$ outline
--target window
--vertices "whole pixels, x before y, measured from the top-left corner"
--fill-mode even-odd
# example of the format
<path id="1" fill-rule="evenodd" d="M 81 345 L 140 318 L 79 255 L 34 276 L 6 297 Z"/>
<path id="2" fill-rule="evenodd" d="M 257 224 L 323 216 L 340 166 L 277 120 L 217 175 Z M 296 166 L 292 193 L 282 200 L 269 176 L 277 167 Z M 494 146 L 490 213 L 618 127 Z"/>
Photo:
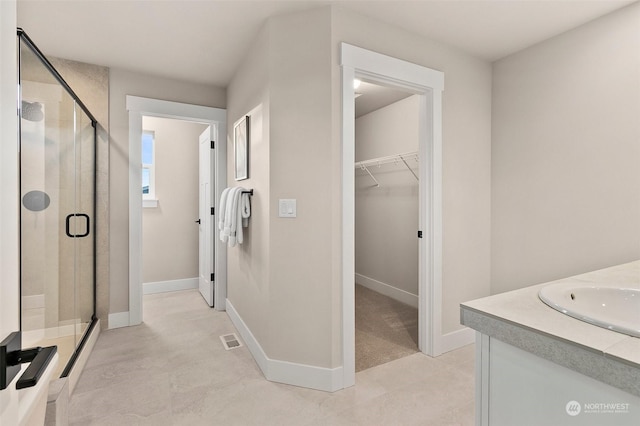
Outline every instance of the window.
<path id="1" fill-rule="evenodd" d="M 155 175 L 155 135 L 153 131 L 144 130 L 142 134 L 142 141 L 141 145 L 142 151 L 142 190 L 143 200 L 156 200 Z M 143 203 L 145 207 L 149 206 L 145 203 Z"/>

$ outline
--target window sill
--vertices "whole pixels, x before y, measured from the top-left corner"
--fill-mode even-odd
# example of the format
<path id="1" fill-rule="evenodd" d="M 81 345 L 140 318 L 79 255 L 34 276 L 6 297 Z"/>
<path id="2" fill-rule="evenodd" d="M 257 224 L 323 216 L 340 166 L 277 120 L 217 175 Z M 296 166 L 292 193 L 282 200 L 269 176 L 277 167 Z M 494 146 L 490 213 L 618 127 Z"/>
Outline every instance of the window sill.
<path id="1" fill-rule="evenodd" d="M 158 200 L 156 199 L 143 199 L 142 202 L 143 203 L 142 207 L 145 208 L 157 208 L 158 206 Z"/>

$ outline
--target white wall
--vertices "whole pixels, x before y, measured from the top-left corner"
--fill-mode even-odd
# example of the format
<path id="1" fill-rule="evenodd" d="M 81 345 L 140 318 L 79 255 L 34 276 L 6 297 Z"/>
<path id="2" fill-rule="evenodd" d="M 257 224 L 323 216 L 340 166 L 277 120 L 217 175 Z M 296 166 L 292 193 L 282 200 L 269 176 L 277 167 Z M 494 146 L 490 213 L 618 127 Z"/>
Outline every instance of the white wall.
<path id="1" fill-rule="evenodd" d="M 0 339 L 4 339 L 10 332 L 18 331 L 20 325 L 19 312 L 20 306 L 19 271 L 18 216 L 19 208 L 18 145 L 17 141 L 18 127 L 16 112 L 17 88 L 16 11 L 16 3 L 12 1 L 1 1 L 0 7 L 0 162 Z M 9 391 L 3 391 L 2 407 L 9 407 Z M 18 407 L 15 405 L 6 409 Z"/>
<path id="2" fill-rule="evenodd" d="M 418 281 L 418 182 L 403 163 L 372 166 L 370 170 L 381 185 L 377 187 L 366 171 L 356 169 L 355 216 L 355 261 L 356 283 L 366 285 L 378 285 L 366 277 L 416 296 L 414 302 L 417 307 Z M 356 162 L 397 154 L 418 151 L 418 97 L 412 96 L 357 118 L 355 122 Z M 418 161 L 407 160 L 414 172 L 418 175 Z M 394 298 L 403 298 L 403 293 L 388 289 Z"/>
<path id="3" fill-rule="evenodd" d="M 126 95 L 131 95 L 213 107 L 224 108 L 226 104 L 226 90 L 216 87 L 169 79 L 112 68 L 110 74 L 110 183 L 110 313 L 128 312 L 129 288 L 128 270 L 129 254 L 128 217 L 129 213 L 128 198 L 128 181 L 130 165 L 128 155 L 129 150 L 128 115 L 126 108 Z"/>
<path id="4" fill-rule="evenodd" d="M 442 327 L 445 334 L 463 328 L 459 323 L 459 303 L 489 295 L 490 281 L 491 121 L 491 64 L 456 49 L 340 8 L 334 8 L 332 15 L 333 40 L 332 40 L 334 112 L 334 145 L 338 150 L 340 141 L 340 70 L 338 63 L 340 42 L 344 42 L 444 72 L 443 113 L 443 290 Z M 335 187 L 336 195 L 340 195 L 340 189 Z M 339 235 L 340 230 L 337 226 L 334 232 Z"/>
<path id="5" fill-rule="evenodd" d="M 630 261 L 640 256 L 640 6 L 637 3 L 496 62 L 493 75 L 492 210 L 492 293 L 497 293 Z"/>
<path id="6" fill-rule="evenodd" d="M 331 229 L 336 226 L 331 217 L 331 151 L 330 28 L 329 9 L 324 8 L 298 14 L 286 15 L 270 19 L 257 38 L 229 87 L 228 117 L 229 123 L 228 150 L 232 152 L 233 124 L 245 114 L 251 115 L 250 179 L 236 183 L 253 190 L 252 213 L 245 243 L 228 251 L 228 298 L 266 353 L 271 359 L 332 368 L 333 335 L 330 325 L 334 315 L 341 315 L 332 309 Z M 294 198 L 298 200 L 298 216 L 294 219 L 284 219 L 277 216 L 279 198 Z M 231 155 L 228 164 L 230 186 L 235 186 Z"/>
<path id="7" fill-rule="evenodd" d="M 144 208 L 142 224 L 143 263 L 142 272 L 144 283 L 193 278 L 198 277 L 199 227 L 195 222 L 199 217 L 199 168 L 199 136 L 209 125 L 177 120 L 153 117 L 143 117 L 143 130 L 153 131 L 155 135 L 155 169 L 156 197 L 159 201 L 157 208 Z"/>
<path id="8" fill-rule="evenodd" d="M 269 33 L 267 28 L 263 27 L 228 87 L 227 121 L 227 183 L 228 187 L 239 186 L 254 189 L 254 194 L 251 198 L 251 216 L 248 227 L 244 229 L 244 243 L 227 251 L 227 298 L 248 326 L 258 342 L 265 345 L 268 340 L 268 334 L 270 314 L 269 293 L 269 240 L 270 200 L 269 161 L 270 154 L 268 78 L 269 52 Z M 233 141 L 234 123 L 246 115 L 250 115 L 249 179 L 238 182 L 235 181 L 233 153 Z"/>
<path id="9" fill-rule="evenodd" d="M 255 189 L 247 242 L 229 250 L 228 269 L 229 299 L 268 356 L 273 359 L 330 368 L 342 366 L 341 293 L 341 116 L 339 42 L 344 41 L 445 72 L 444 115 L 444 291 L 443 328 L 445 333 L 459 329 L 459 302 L 489 295 L 490 175 L 490 113 L 491 65 L 457 50 L 341 9 L 329 7 L 270 19 L 259 35 L 229 87 L 229 148 L 233 124 L 246 113 L 262 124 L 258 136 L 253 133 L 251 145 L 250 179 L 237 184 Z M 295 220 L 276 217 L 279 198 L 297 198 L 298 216 Z M 232 164 L 229 159 L 229 182 L 233 185 Z"/>
<path id="10" fill-rule="evenodd" d="M 342 315 L 332 304 L 333 299 L 331 257 L 334 252 L 330 230 L 339 228 L 339 223 L 333 222 L 330 212 L 340 207 L 332 203 L 332 192 L 330 181 L 336 177 L 332 174 L 331 113 L 331 46 L 330 9 L 323 8 L 275 18 L 271 21 L 272 53 L 270 65 L 270 211 L 277 212 L 278 198 L 297 198 L 298 217 L 294 219 L 280 218 L 273 214 L 270 222 L 271 288 L 270 301 L 273 316 L 270 349 L 276 358 L 321 367 L 336 367 L 331 358 L 334 339 L 330 325 L 332 318 Z"/>

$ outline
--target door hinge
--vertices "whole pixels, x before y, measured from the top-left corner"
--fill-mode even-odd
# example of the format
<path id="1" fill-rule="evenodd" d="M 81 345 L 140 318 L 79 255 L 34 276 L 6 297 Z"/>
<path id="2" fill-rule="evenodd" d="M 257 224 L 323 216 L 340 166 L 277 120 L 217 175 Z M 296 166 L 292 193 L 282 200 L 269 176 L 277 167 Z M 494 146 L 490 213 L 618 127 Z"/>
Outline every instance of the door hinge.
<path id="1" fill-rule="evenodd" d="M 215 142 L 213 141 L 211 141 L 211 149 L 215 149 Z"/>
<path id="2" fill-rule="evenodd" d="M 215 276 L 215 274 L 213 273 L 211 273 L 210 280 L 212 282 L 214 282 Z"/>
<path id="3" fill-rule="evenodd" d="M 418 231 L 418 238 L 423 238 L 423 233 L 422 231 Z"/>
<path id="4" fill-rule="evenodd" d="M 211 215 L 215 215 L 215 211 L 214 207 L 211 207 Z"/>

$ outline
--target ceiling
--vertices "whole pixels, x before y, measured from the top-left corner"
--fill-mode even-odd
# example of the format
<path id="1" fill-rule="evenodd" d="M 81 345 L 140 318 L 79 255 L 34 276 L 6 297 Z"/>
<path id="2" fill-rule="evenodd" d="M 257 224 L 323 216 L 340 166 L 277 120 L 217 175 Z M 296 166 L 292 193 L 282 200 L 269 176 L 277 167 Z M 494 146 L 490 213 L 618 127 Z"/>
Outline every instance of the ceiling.
<path id="1" fill-rule="evenodd" d="M 355 88 L 355 117 L 357 118 L 386 106 L 387 106 L 413 95 L 411 93 L 388 87 L 382 86 L 364 81 L 361 82 L 356 90 Z"/>
<path id="2" fill-rule="evenodd" d="M 634 2 L 635 0 L 451 0 L 374 1 L 358 0 L 327 1 L 295 0 L 284 1 L 154 0 L 85 0 L 57 1 L 18 0 L 18 25 L 23 28 L 46 55 L 222 87 L 226 87 L 252 41 L 268 17 L 333 4 L 458 48 L 489 61 L 493 61 L 575 27 Z"/>

